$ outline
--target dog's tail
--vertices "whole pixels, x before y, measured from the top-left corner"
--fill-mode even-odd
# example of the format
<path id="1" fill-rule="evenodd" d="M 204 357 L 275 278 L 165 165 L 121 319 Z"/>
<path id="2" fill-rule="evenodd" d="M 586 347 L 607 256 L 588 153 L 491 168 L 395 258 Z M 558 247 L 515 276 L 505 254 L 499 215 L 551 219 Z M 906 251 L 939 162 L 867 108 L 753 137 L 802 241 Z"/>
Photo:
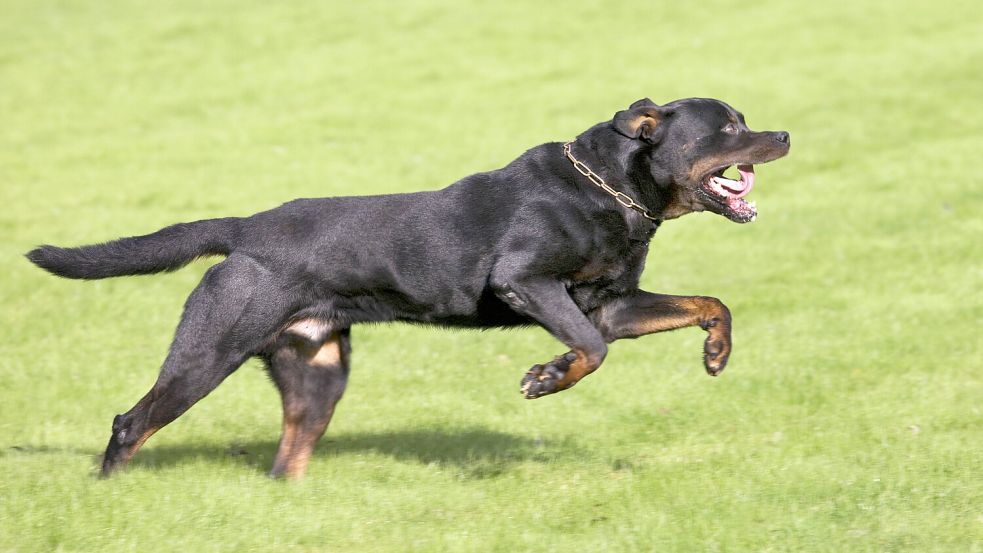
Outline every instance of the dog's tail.
<path id="1" fill-rule="evenodd" d="M 126 237 L 100 244 L 69 248 L 43 245 L 27 253 L 26 257 L 36 265 L 58 276 L 76 279 L 98 279 L 116 276 L 147 274 L 177 270 L 197 258 L 210 255 L 227 255 L 234 249 L 239 231 L 240 218 L 221 218 L 173 225 L 144 236 Z"/>

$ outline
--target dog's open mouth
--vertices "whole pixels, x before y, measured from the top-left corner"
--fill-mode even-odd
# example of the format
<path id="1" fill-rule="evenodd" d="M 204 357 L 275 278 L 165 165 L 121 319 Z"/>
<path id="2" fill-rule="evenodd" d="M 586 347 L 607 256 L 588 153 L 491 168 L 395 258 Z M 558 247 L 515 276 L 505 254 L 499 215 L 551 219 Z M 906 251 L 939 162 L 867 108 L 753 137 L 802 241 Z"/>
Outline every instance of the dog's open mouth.
<path id="1" fill-rule="evenodd" d="M 757 215 L 756 207 L 754 202 L 748 202 L 743 198 L 753 189 L 755 177 L 753 164 L 738 164 L 736 167 L 740 177 L 739 180 L 725 177 L 724 173 L 732 166 L 724 166 L 710 173 L 704 177 L 701 190 L 714 204 L 721 209 L 721 214 L 736 222 L 743 223 L 754 221 Z"/>

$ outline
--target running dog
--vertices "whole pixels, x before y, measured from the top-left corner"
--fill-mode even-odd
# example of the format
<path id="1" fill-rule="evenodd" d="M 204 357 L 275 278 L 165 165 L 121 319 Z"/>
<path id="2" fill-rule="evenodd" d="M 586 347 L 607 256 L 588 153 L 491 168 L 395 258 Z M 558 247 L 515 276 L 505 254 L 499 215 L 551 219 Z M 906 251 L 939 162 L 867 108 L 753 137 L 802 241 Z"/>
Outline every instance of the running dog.
<path id="1" fill-rule="evenodd" d="M 74 248 L 41 246 L 26 254 L 30 261 L 54 274 L 67 278 L 90 279 L 173 271 L 202 256 L 219 255 L 226 259 L 211 267 L 187 301 L 171 347 L 154 386 L 130 411 L 115 417 L 101 469 L 106 476 L 127 462 L 148 438 L 203 398 L 251 356 L 263 359 L 282 397 L 283 429 L 271 475 L 297 478 L 304 474 L 316 441 L 322 436 L 345 389 L 349 371 L 350 329 L 354 324 L 393 321 L 476 328 L 540 325 L 570 350 L 525 372 L 520 391 L 528 400 L 566 390 L 602 365 L 611 341 L 696 325 L 705 330 L 704 365 L 710 376 L 723 372 L 731 351 L 731 314 L 716 297 L 658 295 L 637 288 L 651 240 L 662 222 L 693 212 L 711 211 L 740 224 L 755 220 L 756 207 L 744 199 L 755 183 L 753 166 L 783 157 L 790 149 L 787 131 L 753 132 L 740 112 L 719 100 L 690 98 L 660 106 L 645 98 L 566 143 L 548 143 L 532 148 L 502 169 L 471 175 L 441 190 L 377 196 L 300 199 L 249 217 L 212 219 L 173 225 L 151 234 Z M 740 178 L 723 176 L 734 165 Z"/>

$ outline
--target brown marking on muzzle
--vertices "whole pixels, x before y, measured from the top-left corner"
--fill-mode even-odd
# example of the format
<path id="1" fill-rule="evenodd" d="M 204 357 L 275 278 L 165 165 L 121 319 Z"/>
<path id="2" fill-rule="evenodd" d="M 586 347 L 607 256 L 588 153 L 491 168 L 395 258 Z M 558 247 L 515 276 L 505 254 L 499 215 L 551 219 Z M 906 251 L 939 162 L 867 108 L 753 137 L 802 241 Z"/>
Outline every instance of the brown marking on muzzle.
<path id="1" fill-rule="evenodd" d="M 749 145 L 738 150 L 717 155 L 700 158 L 691 168 L 688 177 L 691 182 L 699 182 L 710 173 L 721 168 L 742 164 L 761 164 L 776 160 L 786 155 L 789 150 L 787 143 L 782 143 L 775 140 L 770 133 L 762 133 L 761 137 L 756 139 Z M 770 143 L 760 144 L 766 141 Z"/>

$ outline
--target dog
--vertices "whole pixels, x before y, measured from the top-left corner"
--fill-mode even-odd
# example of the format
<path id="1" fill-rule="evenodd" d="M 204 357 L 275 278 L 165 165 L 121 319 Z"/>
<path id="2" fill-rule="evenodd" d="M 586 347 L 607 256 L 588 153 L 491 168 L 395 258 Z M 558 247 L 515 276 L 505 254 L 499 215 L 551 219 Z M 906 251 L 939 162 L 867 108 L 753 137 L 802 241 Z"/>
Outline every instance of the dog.
<path id="1" fill-rule="evenodd" d="M 549 143 L 534 147 L 503 168 L 466 177 L 443 190 L 378 196 L 299 199 L 246 218 L 220 218 L 173 225 L 151 234 L 74 248 L 41 246 L 25 254 L 30 261 L 55 275 L 82 280 L 173 271 L 202 256 L 220 255 L 226 258 L 210 268 L 190 295 L 156 383 L 129 411 L 115 417 L 100 473 L 106 477 L 125 464 L 149 437 L 203 398 L 250 357 L 261 357 L 282 397 L 283 426 L 271 476 L 303 477 L 316 442 L 326 430 L 347 383 L 353 324 L 398 321 L 452 327 L 489 328 L 540 325 L 570 350 L 525 372 L 520 393 L 529 400 L 568 389 L 600 366 L 614 340 L 697 325 L 707 332 L 703 363 L 710 376 L 722 373 L 731 352 L 731 313 L 714 297 L 659 295 L 638 289 L 650 241 L 662 222 L 693 212 L 710 211 L 742 224 L 756 219 L 756 206 L 744 199 L 754 184 L 754 165 L 779 159 L 789 153 L 790 137 L 785 131 L 751 132 L 741 112 L 715 99 L 691 98 L 660 105 L 644 98 L 566 143 Z M 734 165 L 741 178 L 723 176 Z"/>

